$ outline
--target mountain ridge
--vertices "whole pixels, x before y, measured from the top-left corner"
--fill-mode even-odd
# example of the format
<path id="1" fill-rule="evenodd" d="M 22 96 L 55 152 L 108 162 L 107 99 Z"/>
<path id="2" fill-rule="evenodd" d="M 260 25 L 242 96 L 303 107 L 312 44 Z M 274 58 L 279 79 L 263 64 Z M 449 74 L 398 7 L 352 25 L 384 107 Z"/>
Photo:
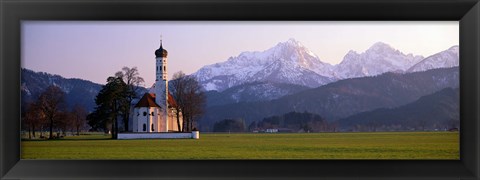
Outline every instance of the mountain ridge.
<path id="1" fill-rule="evenodd" d="M 459 72 L 458 67 L 450 68 L 435 69 L 419 72 L 404 74 L 390 72 L 375 76 L 346 79 L 335 82 L 322 86 L 301 91 L 272 100 L 255 102 L 241 102 L 209 107 L 200 121 L 204 126 L 211 126 L 215 121 L 227 118 L 243 118 L 248 123 L 270 116 L 294 111 L 299 112 L 307 111 L 308 112 L 318 114 L 330 121 L 340 119 L 361 112 L 369 111 L 379 108 L 394 108 L 414 101 L 423 96 L 448 87 L 459 87 Z"/>
<path id="2" fill-rule="evenodd" d="M 213 90 L 222 91 L 231 87 L 249 82 L 260 81 L 279 83 L 285 83 L 301 85 L 311 87 L 326 84 L 334 80 L 328 73 L 333 66 L 327 63 L 322 62 L 313 52 L 309 50 L 299 42 L 294 39 L 289 39 L 288 41 L 279 43 L 273 47 L 264 51 L 244 52 L 235 57 L 231 57 L 226 61 L 205 66 L 199 69 L 197 72 L 193 73 L 206 90 Z M 303 82 L 301 83 L 298 82 L 298 77 L 302 77 L 302 79 L 308 79 L 310 83 Z M 294 80 L 290 77 L 296 77 Z"/>
<path id="3" fill-rule="evenodd" d="M 261 81 L 266 82 L 295 84 L 313 88 L 344 79 L 378 75 L 387 72 L 400 72 L 404 73 L 415 72 L 407 70 L 428 58 L 445 55 L 438 55 L 441 53 L 445 53 L 447 50 L 435 54 L 426 58 L 422 56 L 404 53 L 383 42 L 377 42 L 363 52 L 359 53 L 355 51 L 351 50 L 347 53 L 339 64 L 334 65 L 324 62 L 314 53 L 297 40 L 291 38 L 287 41 L 278 43 L 273 47 L 263 51 L 246 51 L 241 53 L 237 56 L 232 56 L 226 61 L 204 66 L 192 74 L 197 77 L 200 83 L 207 91 L 211 90 L 222 91 L 231 87 L 251 82 Z M 458 64 L 458 58 L 450 58 L 454 56 L 448 56 L 442 60 L 449 62 L 444 64 Z M 440 64 L 430 67 L 422 68 L 423 71 L 435 68 L 453 67 Z M 458 56 L 458 46 L 452 46 L 448 52 L 456 53 Z"/>
<path id="4" fill-rule="evenodd" d="M 381 108 L 356 114 L 340 120 L 338 122 L 341 128 L 348 131 L 353 130 L 369 131 L 410 130 L 414 130 L 418 129 L 423 130 L 428 130 L 458 128 L 459 124 L 459 88 L 454 88 L 448 87 L 434 93 L 420 97 L 418 100 L 396 108 Z"/>
<path id="5" fill-rule="evenodd" d="M 84 106 L 89 111 L 93 111 L 95 104 L 94 99 L 100 90 L 102 85 L 86 80 L 81 79 L 77 78 L 65 78 L 59 75 L 42 72 L 36 72 L 30 69 L 22 68 L 21 71 L 21 92 L 22 104 L 35 101 L 42 92 L 49 86 L 54 85 L 60 87 L 65 93 L 65 100 L 68 107 L 72 107 L 77 104 Z"/>

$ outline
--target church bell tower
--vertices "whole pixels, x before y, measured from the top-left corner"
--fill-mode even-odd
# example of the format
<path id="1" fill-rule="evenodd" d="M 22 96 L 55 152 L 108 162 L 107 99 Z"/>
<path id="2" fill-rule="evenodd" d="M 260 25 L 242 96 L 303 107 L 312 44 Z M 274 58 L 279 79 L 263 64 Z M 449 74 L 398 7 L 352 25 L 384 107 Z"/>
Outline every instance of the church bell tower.
<path id="1" fill-rule="evenodd" d="M 162 40 L 160 40 L 160 48 L 155 51 L 156 59 L 156 81 L 162 81 L 160 80 L 167 81 L 167 57 L 168 53 L 164 48 L 163 50 Z"/>
<path id="2" fill-rule="evenodd" d="M 167 57 L 168 53 L 163 47 L 162 43 L 162 39 L 160 39 L 160 48 L 155 51 L 156 59 L 156 71 L 155 94 L 155 100 L 157 104 L 161 107 L 161 111 L 162 113 L 160 121 L 164 122 L 160 124 L 163 124 L 160 128 L 161 131 L 167 132 L 168 130 L 168 122 L 167 118 L 168 116 L 167 112 L 168 106 L 168 91 L 167 68 Z"/>

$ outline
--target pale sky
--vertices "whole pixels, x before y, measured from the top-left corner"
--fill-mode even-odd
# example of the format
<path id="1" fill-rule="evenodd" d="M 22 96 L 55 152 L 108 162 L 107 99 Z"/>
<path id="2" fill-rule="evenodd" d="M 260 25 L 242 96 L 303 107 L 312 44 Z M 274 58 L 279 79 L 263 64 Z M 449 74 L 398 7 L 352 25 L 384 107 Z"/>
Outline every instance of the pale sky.
<path id="1" fill-rule="evenodd" d="M 108 76 L 112 76 L 124 66 L 132 67 L 137 66 L 141 76 L 145 79 L 147 88 L 151 86 L 155 79 L 155 58 L 154 51 L 159 48 L 161 34 L 163 38 L 163 46 L 168 52 L 168 77 L 181 70 L 187 74 L 191 74 L 205 65 L 226 61 L 230 56 L 234 57 L 245 51 L 263 51 L 291 38 L 296 39 L 313 52 L 323 61 L 333 65 L 340 63 L 346 53 L 350 50 L 363 52 L 376 42 L 380 41 L 388 44 L 406 54 L 422 55 L 426 57 L 459 44 L 459 21 L 406 22 L 392 21 L 387 22 L 379 21 L 336 22 L 332 21 L 22 21 L 22 54 L 22 67 L 38 71 L 61 75 L 67 78 L 79 78 L 92 81 L 97 83 L 104 84 Z"/>

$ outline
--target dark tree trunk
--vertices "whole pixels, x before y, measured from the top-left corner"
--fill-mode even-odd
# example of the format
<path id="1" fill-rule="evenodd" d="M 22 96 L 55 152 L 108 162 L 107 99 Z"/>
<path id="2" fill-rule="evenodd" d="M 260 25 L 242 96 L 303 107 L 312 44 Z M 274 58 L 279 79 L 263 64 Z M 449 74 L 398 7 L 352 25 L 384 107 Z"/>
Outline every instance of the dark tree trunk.
<path id="1" fill-rule="evenodd" d="M 190 117 L 189 120 L 189 131 L 190 133 L 193 129 L 193 118 Z"/>
<path id="2" fill-rule="evenodd" d="M 115 99 L 113 109 L 114 110 L 113 113 L 113 117 L 112 132 L 112 138 L 115 139 L 117 138 L 118 125 L 117 122 L 117 103 Z"/>
<path id="3" fill-rule="evenodd" d="M 53 139 L 53 118 L 50 118 L 49 133 L 49 139 Z"/>
<path id="4" fill-rule="evenodd" d="M 182 114 L 183 118 L 182 128 L 182 132 L 186 132 L 187 130 L 187 122 L 188 120 L 184 114 Z"/>
<path id="5" fill-rule="evenodd" d="M 79 136 L 79 126 L 76 127 L 77 136 Z"/>
<path id="6" fill-rule="evenodd" d="M 187 117 L 188 121 L 187 119 L 187 132 L 191 132 L 191 128 L 190 117 Z"/>
<path id="7" fill-rule="evenodd" d="M 115 132 L 115 122 L 113 122 L 112 125 L 111 130 L 112 128 L 111 132 L 112 136 L 112 139 L 116 139 Z"/>
<path id="8" fill-rule="evenodd" d="M 32 133 L 33 131 L 32 135 L 34 139 L 35 137 L 35 124 L 32 124 Z"/>
<path id="9" fill-rule="evenodd" d="M 35 138 L 36 137 L 35 134 L 35 124 L 32 124 L 33 137 Z"/>
<path id="10" fill-rule="evenodd" d="M 29 139 L 31 139 L 32 135 L 31 137 L 31 128 L 32 130 L 31 125 L 28 130 Z"/>
<path id="11" fill-rule="evenodd" d="M 180 109 L 176 108 L 176 113 L 177 125 L 178 131 L 182 131 L 180 123 L 180 119 L 179 114 L 180 116 L 179 110 Z"/>
<path id="12" fill-rule="evenodd" d="M 130 112 L 131 106 L 133 99 L 132 97 L 129 97 L 128 102 L 126 109 L 124 120 L 124 123 L 125 131 L 129 131 L 129 122 Z M 134 89 L 133 92 L 135 92 Z"/>
<path id="13" fill-rule="evenodd" d="M 126 111 L 123 119 L 124 123 L 124 129 L 125 127 L 124 131 L 129 131 L 129 111 L 130 109 L 128 105 L 127 109 L 129 110 Z"/>

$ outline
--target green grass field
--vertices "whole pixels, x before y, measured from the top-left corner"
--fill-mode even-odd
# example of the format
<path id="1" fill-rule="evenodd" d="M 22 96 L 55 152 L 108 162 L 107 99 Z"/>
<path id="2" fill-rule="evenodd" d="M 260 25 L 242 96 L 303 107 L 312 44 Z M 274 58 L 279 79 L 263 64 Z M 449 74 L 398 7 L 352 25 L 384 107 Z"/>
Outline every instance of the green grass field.
<path id="1" fill-rule="evenodd" d="M 318 133 L 286 134 L 213 134 L 201 133 L 199 140 L 189 139 L 161 139 L 139 140 L 110 140 L 108 135 L 88 135 L 67 137 L 59 140 L 22 140 L 21 159 L 448 159 L 455 160 L 459 159 L 459 132 L 376 132 L 374 133 Z"/>

